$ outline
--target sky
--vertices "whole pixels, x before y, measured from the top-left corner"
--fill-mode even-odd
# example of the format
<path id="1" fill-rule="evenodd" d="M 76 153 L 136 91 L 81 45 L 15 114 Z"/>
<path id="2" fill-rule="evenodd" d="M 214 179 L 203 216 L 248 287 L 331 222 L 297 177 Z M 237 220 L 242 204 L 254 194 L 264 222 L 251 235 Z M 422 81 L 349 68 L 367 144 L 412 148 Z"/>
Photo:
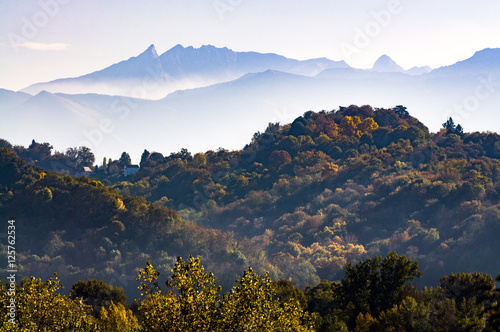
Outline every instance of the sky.
<path id="1" fill-rule="evenodd" d="M 0 88 L 19 90 L 34 83 L 87 74 L 141 53 L 152 43 L 160 54 L 178 44 L 197 47 L 208 44 L 240 51 L 252 51 L 280 54 L 291 58 L 302 59 L 325 57 L 334 60 L 344 60 L 355 68 L 370 68 L 379 56 L 386 54 L 404 68 L 428 65 L 434 68 L 468 58 L 480 49 L 500 47 L 500 0 L 473 1 L 451 0 L 436 1 L 396 0 L 371 1 L 335 0 L 148 0 L 141 1 L 123 0 L 26 0 L 20 1 L 0 0 Z"/>

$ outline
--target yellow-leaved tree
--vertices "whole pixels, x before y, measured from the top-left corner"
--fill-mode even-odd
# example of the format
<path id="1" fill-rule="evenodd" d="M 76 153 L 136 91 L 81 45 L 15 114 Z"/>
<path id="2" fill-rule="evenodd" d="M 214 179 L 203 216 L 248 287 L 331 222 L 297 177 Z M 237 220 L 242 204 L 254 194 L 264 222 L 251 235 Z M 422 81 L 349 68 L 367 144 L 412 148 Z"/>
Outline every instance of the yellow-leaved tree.
<path id="1" fill-rule="evenodd" d="M 107 308 L 103 307 L 101 311 L 98 319 L 99 331 L 106 332 L 113 332 L 117 331 L 124 332 L 140 331 L 137 319 L 133 314 L 131 310 L 126 308 L 120 303 L 116 305 L 112 302 Z"/>
<path id="2" fill-rule="evenodd" d="M 55 272 L 53 277 L 42 283 L 41 278 L 24 278 L 20 283 L 11 288 L 10 283 L 7 289 L 2 286 L 0 290 L 2 301 L 1 314 L 0 319 L 1 331 L 24 331 L 28 332 L 33 331 L 97 331 L 97 326 L 95 320 L 89 313 L 92 309 L 86 305 L 79 299 L 74 300 L 59 293 L 62 286 Z M 8 307 L 12 299 L 15 299 L 15 310 L 11 311 Z"/>
<path id="3" fill-rule="evenodd" d="M 139 307 L 140 316 L 139 321 L 142 329 L 146 331 L 268 331 L 313 331 L 313 318 L 302 310 L 297 300 L 292 299 L 282 304 L 275 296 L 275 287 L 268 275 L 260 276 L 256 274 L 249 268 L 229 293 L 220 294 L 221 288 L 215 284 L 215 276 L 206 273 L 200 263 L 200 259 L 189 256 L 189 261 L 185 262 L 179 256 L 173 269 L 171 278 L 167 283 L 167 290 L 163 293 L 157 281 L 159 274 L 148 261 L 145 269 L 140 271 L 138 279 L 141 283 L 140 289 L 145 297 Z"/>

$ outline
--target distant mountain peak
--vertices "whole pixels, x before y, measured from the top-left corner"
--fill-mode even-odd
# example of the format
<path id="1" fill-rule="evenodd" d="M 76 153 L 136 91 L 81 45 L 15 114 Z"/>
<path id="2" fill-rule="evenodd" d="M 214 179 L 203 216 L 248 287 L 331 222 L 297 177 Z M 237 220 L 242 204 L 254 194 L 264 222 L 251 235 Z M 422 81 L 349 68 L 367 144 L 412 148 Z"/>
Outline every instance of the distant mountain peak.
<path id="1" fill-rule="evenodd" d="M 154 44 L 151 44 L 147 50 L 148 51 L 152 53 L 154 57 L 158 57 L 158 55 L 155 47 Z"/>
<path id="2" fill-rule="evenodd" d="M 178 44 L 176 45 L 166 52 L 170 51 L 175 50 L 180 50 L 184 49 L 184 46 L 180 44 Z"/>
<path id="3" fill-rule="evenodd" d="M 156 58 L 160 57 L 158 55 L 154 44 L 151 44 L 144 52 L 139 55 L 140 56 L 144 55 L 148 56 L 152 56 L 152 58 Z"/>
<path id="4" fill-rule="evenodd" d="M 498 48 L 485 48 L 485 49 L 477 51 L 476 51 L 474 55 L 493 55 L 491 54 L 496 55 L 500 54 L 500 49 Z"/>
<path id="5" fill-rule="evenodd" d="M 456 62 L 455 64 L 438 68 L 431 72 L 434 75 L 443 75 L 447 76 L 452 75 L 474 75 L 483 74 L 500 73 L 500 48 L 485 48 L 485 49 L 475 52 L 473 56 L 464 60 Z"/>
<path id="6" fill-rule="evenodd" d="M 429 66 L 415 66 L 403 72 L 407 73 L 405 74 L 414 75 L 420 75 L 428 73 L 432 71 L 432 68 Z"/>
<path id="7" fill-rule="evenodd" d="M 403 71 L 403 68 L 397 64 L 394 60 L 391 59 L 388 55 L 384 54 L 377 59 L 372 68 L 373 71 L 380 72 L 399 72 Z"/>
<path id="8" fill-rule="evenodd" d="M 50 92 L 47 91 L 47 90 L 43 90 L 41 91 L 35 95 L 35 97 L 39 96 L 40 97 L 49 96 L 53 96 L 54 94 Z"/>
<path id="9" fill-rule="evenodd" d="M 500 49 L 498 48 L 485 48 L 485 49 L 475 52 L 473 56 L 470 58 L 476 61 L 497 62 L 500 58 Z"/>

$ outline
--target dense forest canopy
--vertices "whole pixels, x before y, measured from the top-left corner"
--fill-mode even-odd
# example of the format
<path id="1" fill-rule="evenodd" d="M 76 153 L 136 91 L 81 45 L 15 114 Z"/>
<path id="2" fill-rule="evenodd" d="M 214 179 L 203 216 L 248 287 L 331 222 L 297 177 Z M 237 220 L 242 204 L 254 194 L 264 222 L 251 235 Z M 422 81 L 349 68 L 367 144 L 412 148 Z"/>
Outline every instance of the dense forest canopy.
<path id="1" fill-rule="evenodd" d="M 137 279 L 142 296 L 129 305 L 125 304 L 126 297 L 122 290 L 94 279 L 73 284 L 69 297 L 60 293 L 62 285 L 56 274 L 45 282 L 38 278 L 25 278 L 18 284 L 0 286 L 2 331 L 52 331 L 56 330 L 101 331 L 236 331 L 415 331 L 469 331 L 498 330 L 500 326 L 500 289 L 495 289 L 492 276 L 480 273 L 452 274 L 441 278 L 437 287 L 420 291 L 410 282 L 421 275 L 417 262 L 393 252 L 384 258 L 379 256 L 347 265 L 344 277 L 341 282 L 323 281 L 315 286 L 308 286 L 304 292 L 287 279 L 272 281 L 267 274 L 259 275 L 248 267 L 229 292 L 221 293 L 221 287 L 216 285 L 213 274 L 206 272 L 199 259 L 190 255 L 188 261 L 178 258 L 164 287 L 158 281 L 160 274 L 148 260 L 144 269 L 139 270 Z M 16 311 L 10 310 L 12 294 L 15 291 Z"/>
<path id="2" fill-rule="evenodd" d="M 433 291 L 406 289 L 407 301 L 399 293 L 387 304 L 371 310 L 373 298 L 364 304 L 350 304 L 338 293 L 339 281 L 347 277 L 353 262 L 386 255 L 394 251 L 419 262 L 418 285 L 434 286 L 441 276 L 460 272 L 497 274 L 500 269 L 497 243 L 500 233 L 500 135 L 493 133 L 467 133 L 462 126 L 448 119 L 439 133 L 432 133 L 400 104 L 392 109 L 350 106 L 329 112 L 307 112 L 289 124 L 270 124 L 265 131 L 256 133 L 250 143 L 240 151 L 219 150 L 193 154 L 184 149 L 166 156 L 158 152 L 144 150 L 138 173 L 124 177 L 123 167 L 131 164 L 130 154 L 123 152 L 118 160 L 105 159 L 98 167 L 92 152 L 86 147 L 69 148 L 66 152 L 54 152 L 50 144 L 33 142 L 27 149 L 0 139 L 0 215 L 3 220 L 15 219 L 18 226 L 18 263 L 22 275 L 48 279 L 55 270 L 67 286 L 82 280 L 96 279 L 124 288 L 131 299 L 139 297 L 134 280 L 146 261 L 151 261 L 164 279 L 170 277 L 178 256 L 199 256 L 226 291 L 249 265 L 260 276 L 267 272 L 272 280 L 291 280 L 298 288 L 337 294 L 325 311 L 318 310 L 324 326 L 343 325 L 352 330 L 358 323 L 373 328 L 409 306 L 421 311 L 432 305 Z M 80 173 L 81 167 L 91 167 L 92 174 Z M 457 307 L 455 315 L 466 307 Z M 453 300 L 461 305 L 462 298 Z"/>

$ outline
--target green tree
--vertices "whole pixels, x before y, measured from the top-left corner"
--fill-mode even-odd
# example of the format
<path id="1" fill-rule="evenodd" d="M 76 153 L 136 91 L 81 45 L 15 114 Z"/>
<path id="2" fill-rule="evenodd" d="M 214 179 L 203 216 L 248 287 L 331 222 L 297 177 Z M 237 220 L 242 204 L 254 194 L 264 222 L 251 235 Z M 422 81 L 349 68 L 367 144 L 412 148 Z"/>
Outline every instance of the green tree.
<path id="1" fill-rule="evenodd" d="M 350 262 L 345 269 L 345 275 L 341 283 L 341 292 L 343 301 L 342 305 L 344 309 L 349 328 L 354 328 L 356 319 L 360 313 L 369 313 L 376 318 L 384 311 L 389 309 L 401 302 L 405 284 L 422 275 L 418 268 L 418 263 L 408 258 L 404 255 L 398 255 L 394 252 L 390 252 L 385 258 L 378 256 L 374 258 L 369 258 L 354 265 Z"/>
<path id="2" fill-rule="evenodd" d="M 342 303 L 343 301 L 340 290 L 341 286 L 339 283 L 326 280 L 322 280 L 320 283 L 313 287 L 309 286 L 307 287 L 305 292 L 308 303 L 308 312 L 317 313 L 315 326 L 317 331 L 347 331 L 347 327 L 343 321 L 339 318 L 343 310 Z"/>
<path id="3" fill-rule="evenodd" d="M 459 135 L 459 136 L 463 134 L 463 129 L 461 125 L 460 124 L 456 125 L 455 125 L 453 120 L 451 117 L 444 123 L 443 124 L 443 128 L 446 129 L 446 133 L 449 134 L 454 134 Z"/>
<path id="4" fill-rule="evenodd" d="M 36 140 L 32 140 L 32 142 L 28 149 L 28 151 L 30 155 L 30 159 L 39 161 L 47 158 L 51 156 L 51 152 L 53 148 L 49 143 L 38 143 L 34 141 Z"/>
<path id="5" fill-rule="evenodd" d="M 491 275 L 482 273 L 460 273 L 456 274 L 452 273 L 448 276 L 443 276 L 439 281 L 439 286 L 443 292 L 445 297 L 453 299 L 458 303 L 461 303 L 464 299 L 469 300 L 475 299 L 485 296 L 485 289 L 492 289 L 496 283 Z"/>
<path id="6" fill-rule="evenodd" d="M 121 155 L 120 159 L 119 157 L 119 165 L 122 167 L 131 165 L 132 163 L 130 155 L 126 152 L 124 152 Z"/>
<path id="7" fill-rule="evenodd" d="M 81 147 L 75 148 L 73 147 L 66 150 L 65 154 L 69 159 L 73 161 L 76 167 L 78 168 L 86 166 L 91 166 L 93 165 L 95 161 L 95 157 L 90 148 L 83 146 L 79 146 Z"/>
<path id="8" fill-rule="evenodd" d="M 205 154 L 201 153 L 196 153 L 193 158 L 194 165 L 197 167 L 202 167 L 206 166 L 207 162 L 207 158 Z"/>
<path id="9" fill-rule="evenodd" d="M 489 291 L 486 295 L 479 299 L 480 302 L 485 301 L 485 305 L 486 305 L 485 309 L 481 313 L 483 317 L 487 319 L 487 327 L 492 331 L 500 331 L 500 288 L 495 289 L 493 285 L 489 289 L 485 287 L 484 290 Z M 496 282 L 500 282 L 500 275 L 495 278 Z"/>
<path id="10" fill-rule="evenodd" d="M 142 154 L 141 156 L 140 163 L 140 167 L 144 167 L 144 166 L 150 155 L 150 152 L 146 149 L 145 149 Z"/>
<path id="11" fill-rule="evenodd" d="M 95 161 L 95 157 L 93 153 L 91 152 L 90 148 L 84 146 L 80 146 L 78 150 L 77 162 L 80 167 L 87 166 L 91 166 L 93 165 Z"/>
<path id="12" fill-rule="evenodd" d="M 305 291 L 308 303 L 308 312 L 317 312 L 321 317 L 333 312 L 332 311 L 335 307 L 339 307 L 340 300 L 340 290 L 341 286 L 339 283 L 326 280 L 322 280 L 320 283 L 313 287 L 308 286 Z"/>
<path id="13" fill-rule="evenodd" d="M 397 115 L 401 118 L 405 118 L 409 116 L 409 112 L 408 112 L 406 107 L 402 105 L 398 105 L 393 108 L 393 109 Z"/>
<path id="14" fill-rule="evenodd" d="M 3 148 L 12 149 L 13 147 L 11 143 L 4 139 L 1 139 L 0 137 L 0 148 Z"/>
<path id="15" fill-rule="evenodd" d="M 412 297 L 407 297 L 399 304 L 388 310 L 381 313 L 378 321 L 369 328 L 375 331 L 431 331 L 432 329 L 429 321 L 430 313 L 429 307 L 423 303 L 419 303 Z"/>
<path id="16" fill-rule="evenodd" d="M 99 280 L 91 279 L 87 281 L 79 281 L 73 284 L 69 297 L 73 299 L 81 298 L 84 302 L 86 304 L 91 306 L 96 317 L 101 312 L 102 308 L 108 306 L 112 303 L 116 305 L 120 304 L 125 306 L 126 304 L 127 297 L 122 289 L 115 286 L 109 285 Z"/>
<path id="17" fill-rule="evenodd" d="M 27 170 L 25 166 L 25 161 L 17 157 L 11 150 L 4 148 L 0 148 L 0 185 L 4 186 L 8 188 L 21 179 L 23 175 L 26 175 Z"/>
<path id="18" fill-rule="evenodd" d="M 281 279 L 274 282 L 276 289 L 275 293 L 278 300 L 282 303 L 287 302 L 292 299 L 298 300 L 301 306 L 304 310 L 307 306 L 307 300 L 304 292 L 291 281 L 287 279 Z"/>

